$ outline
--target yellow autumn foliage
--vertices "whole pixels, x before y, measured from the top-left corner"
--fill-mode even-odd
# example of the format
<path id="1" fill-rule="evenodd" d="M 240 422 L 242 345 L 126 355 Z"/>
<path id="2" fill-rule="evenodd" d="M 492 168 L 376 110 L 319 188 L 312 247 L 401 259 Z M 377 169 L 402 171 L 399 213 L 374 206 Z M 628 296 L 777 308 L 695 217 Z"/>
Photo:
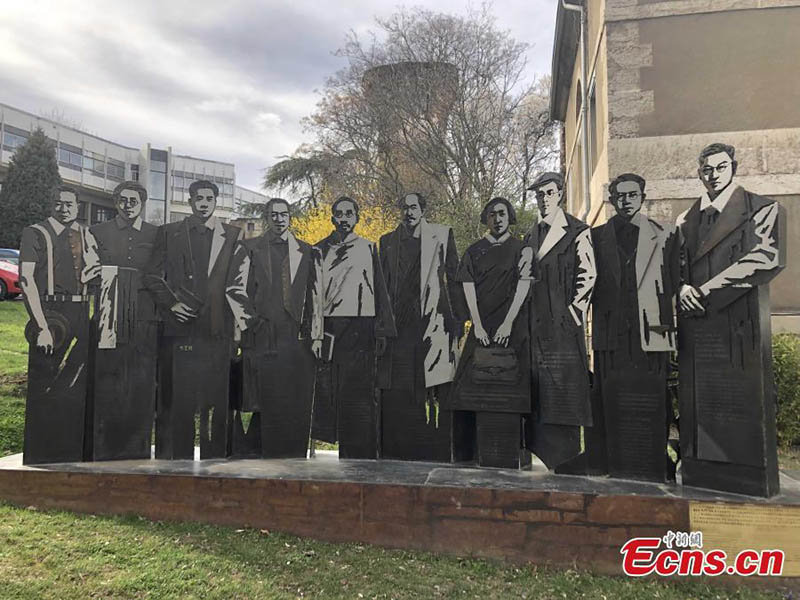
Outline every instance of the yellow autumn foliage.
<path id="1" fill-rule="evenodd" d="M 292 231 L 300 239 L 311 244 L 315 244 L 329 235 L 334 230 L 331 221 L 331 203 L 322 203 L 316 208 L 310 208 L 302 214 L 292 219 Z M 375 206 L 366 206 L 359 209 L 360 218 L 355 228 L 355 232 L 362 237 L 376 243 L 382 235 L 396 228 L 398 221 L 398 215 Z"/>

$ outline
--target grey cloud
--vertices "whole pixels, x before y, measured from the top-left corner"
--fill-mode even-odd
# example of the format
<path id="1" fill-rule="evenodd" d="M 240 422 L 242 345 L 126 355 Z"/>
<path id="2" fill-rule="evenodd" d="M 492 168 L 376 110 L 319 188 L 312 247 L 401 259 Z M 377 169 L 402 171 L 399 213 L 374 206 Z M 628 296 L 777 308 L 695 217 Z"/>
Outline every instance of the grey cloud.
<path id="1" fill-rule="evenodd" d="M 186 81 L 182 79 L 178 70 L 173 71 L 173 76 L 167 76 L 152 69 L 149 62 L 158 60 L 158 49 L 154 49 L 152 56 L 144 56 L 121 43 L 118 39 L 95 33 L 88 33 L 84 41 L 86 45 L 86 56 L 93 56 L 92 67 L 99 72 L 107 83 L 105 89 L 101 88 L 97 91 L 106 94 L 124 94 L 129 97 L 134 96 L 143 100 L 155 101 L 162 105 L 178 106 L 192 99 L 193 93 Z M 209 96 L 215 91 L 210 87 Z"/>
<path id="2" fill-rule="evenodd" d="M 250 187 L 259 187 L 262 168 L 308 139 L 298 120 L 314 109 L 314 89 L 323 87 L 326 78 L 344 66 L 344 61 L 331 53 L 343 45 L 347 31 L 377 30 L 374 15 L 386 17 L 396 9 L 397 0 L 342 0 L 326 3 L 310 0 L 275 1 L 229 0 L 222 4 L 177 0 L 111 4 L 103 0 L 84 0 L 84 18 L 69 20 L 74 29 L 65 29 L 62 18 L 70 9 L 55 3 L 48 9 L 32 3 L 23 21 L 47 26 L 27 27 L 22 23 L 0 23 L 0 32 L 18 54 L 43 65 L 35 78 L 28 72 L 25 59 L 14 65 L 7 53 L 0 54 L 0 101 L 36 113 L 57 107 L 101 136 L 136 148 L 149 141 L 156 145 L 171 144 L 177 152 L 236 163 L 239 182 Z M 493 9 L 501 28 L 508 28 L 516 38 L 531 44 L 529 73 L 548 73 L 556 4 L 554 0 L 497 0 Z M 435 11 L 465 13 L 464 0 L 426 0 L 417 2 Z M 257 114 L 274 113 L 281 121 L 275 128 L 257 128 Z M 120 114 L 97 112 L 105 99 L 117 100 Z M 96 98 L 82 106 L 81 99 Z"/>
<path id="3" fill-rule="evenodd" d="M 320 86 L 327 75 L 342 67 L 344 62 L 331 53 L 343 44 L 345 34 L 350 24 L 332 18 L 322 12 L 313 13 L 291 3 L 283 3 L 275 5 L 256 4 L 246 11 L 232 14 L 221 14 L 218 22 L 194 22 L 183 20 L 162 23 L 160 27 L 169 29 L 171 34 L 202 48 L 206 53 L 225 60 L 232 66 L 246 73 L 254 81 L 263 85 L 281 84 L 300 91 L 310 90 Z"/>

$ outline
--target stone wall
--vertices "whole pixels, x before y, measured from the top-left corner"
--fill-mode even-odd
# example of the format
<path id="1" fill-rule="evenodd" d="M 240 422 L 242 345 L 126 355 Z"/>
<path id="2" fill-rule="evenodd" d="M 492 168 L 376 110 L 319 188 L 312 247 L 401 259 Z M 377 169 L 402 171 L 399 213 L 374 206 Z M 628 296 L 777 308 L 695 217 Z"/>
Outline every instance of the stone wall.
<path id="1" fill-rule="evenodd" d="M 729 11 L 800 6 L 800 1 L 795 0 L 652 0 L 605 0 L 605 15 L 606 21 L 617 21 L 664 17 L 680 15 L 691 15 Z"/>

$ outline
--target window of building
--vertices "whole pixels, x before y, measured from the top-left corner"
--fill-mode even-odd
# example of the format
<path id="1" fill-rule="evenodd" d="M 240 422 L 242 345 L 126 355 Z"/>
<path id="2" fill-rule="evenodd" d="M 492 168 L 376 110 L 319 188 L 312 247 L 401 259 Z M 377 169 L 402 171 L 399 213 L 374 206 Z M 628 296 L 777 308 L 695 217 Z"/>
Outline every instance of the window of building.
<path id="1" fill-rule="evenodd" d="M 60 165 L 77 171 L 81 171 L 84 163 L 84 158 L 82 149 L 65 143 L 59 143 L 58 148 L 58 161 Z"/>
<path id="2" fill-rule="evenodd" d="M 98 223 L 108 221 L 112 219 L 116 216 L 116 211 L 111 208 L 95 205 L 93 205 L 92 210 L 92 223 Z"/>
<path id="3" fill-rule="evenodd" d="M 155 200 L 165 200 L 166 194 L 166 174 L 161 172 L 150 171 L 150 184 L 149 197 Z"/>
<path id="4" fill-rule="evenodd" d="M 596 83 L 593 79 L 589 93 L 589 116 L 588 122 L 590 141 L 589 145 L 590 151 L 589 157 L 592 174 L 594 172 L 598 163 L 599 158 L 598 153 L 598 141 L 599 135 L 597 119 Z"/>
<path id="5" fill-rule="evenodd" d="M 59 164 L 66 167 L 79 171 L 82 171 L 83 159 L 82 154 L 73 152 L 60 147 L 59 152 Z"/>
<path id="6" fill-rule="evenodd" d="M 131 167 L 131 179 L 138 182 L 139 180 L 139 165 L 132 164 Z M 124 177 L 124 172 L 123 174 L 123 179 Z"/>
<path id="7" fill-rule="evenodd" d="M 100 177 L 105 177 L 105 160 L 103 156 L 85 150 L 83 157 L 82 162 L 82 168 L 92 171 L 96 175 Z"/>
<path id="8" fill-rule="evenodd" d="M 109 163 L 107 166 L 107 173 L 109 178 L 112 179 L 120 180 L 120 181 L 124 180 L 125 170 L 124 166 L 113 165 Z M 137 180 L 138 178 L 138 172 L 137 174 Z"/>
<path id="9" fill-rule="evenodd" d="M 148 190 L 150 199 L 154 200 L 148 208 L 148 212 L 152 211 L 160 213 L 158 219 L 147 219 L 154 224 L 163 224 L 165 219 L 168 215 L 165 214 L 165 204 L 167 184 L 167 166 L 168 154 L 166 151 L 151 148 L 149 154 L 149 182 Z"/>
<path id="10" fill-rule="evenodd" d="M 167 171 L 168 153 L 164 150 L 155 149 L 151 148 L 149 152 L 149 179 L 148 184 L 149 199 L 147 209 L 148 216 L 147 220 L 154 224 L 163 224 L 169 216 L 166 212 L 166 203 L 168 178 Z"/>
<path id="11" fill-rule="evenodd" d="M 584 202 L 583 193 L 583 184 L 582 153 L 582 146 L 579 142 L 576 147 L 572 163 L 571 162 L 567 188 L 567 211 L 574 215 L 579 214 Z"/>
<path id="12" fill-rule="evenodd" d="M 108 178 L 120 181 L 123 181 L 125 177 L 125 164 L 124 162 L 109 158 L 107 162 L 107 174 Z M 136 173 L 138 178 L 138 165 Z"/>
<path id="13" fill-rule="evenodd" d="M 28 139 L 27 135 L 24 135 L 6 130 L 3 136 L 3 148 L 9 151 L 14 152 L 19 147 L 26 143 Z"/>

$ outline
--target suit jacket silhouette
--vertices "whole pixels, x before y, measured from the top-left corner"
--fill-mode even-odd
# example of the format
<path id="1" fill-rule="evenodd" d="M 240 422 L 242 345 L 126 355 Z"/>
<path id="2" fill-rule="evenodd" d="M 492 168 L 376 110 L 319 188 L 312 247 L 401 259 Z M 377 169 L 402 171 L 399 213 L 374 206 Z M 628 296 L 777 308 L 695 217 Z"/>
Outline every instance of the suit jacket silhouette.
<path id="1" fill-rule="evenodd" d="M 546 235 L 541 239 L 538 225 L 534 225 L 523 241 L 532 248 L 535 254 L 533 283 L 531 287 L 530 327 L 534 386 L 538 389 L 539 421 L 546 423 L 580 426 L 592 424 L 589 393 L 589 382 L 584 329 L 585 315 L 590 304 L 596 276 L 591 236 L 588 225 L 559 208 Z M 563 394 L 558 390 L 566 384 L 570 385 L 570 394 Z"/>
<path id="2" fill-rule="evenodd" d="M 679 262 L 680 244 L 676 226 L 670 225 L 661 225 L 639 212 L 632 219 L 632 223 L 638 227 L 638 238 L 635 263 L 641 348 L 646 352 L 676 351 L 676 329 L 674 305 L 680 283 Z M 606 223 L 591 230 L 598 273 L 592 300 L 593 317 L 592 322 L 592 345 L 595 350 L 615 350 L 620 322 L 620 265 L 615 223 L 620 217 L 615 215 Z"/>
<path id="3" fill-rule="evenodd" d="M 260 317 L 274 321 L 291 318 L 298 327 L 309 324 L 312 307 L 309 296 L 314 274 L 312 247 L 289 232 L 286 242 L 289 250 L 280 272 L 274 272 L 270 255 L 270 245 L 275 239 L 274 233 L 268 232 L 259 237 L 241 241 L 235 252 L 227 287 L 227 295 L 236 321 L 242 331 L 242 346 L 253 345 L 249 325 Z M 278 285 L 283 301 L 277 305 L 272 301 L 272 287 Z"/>
<path id="4" fill-rule="evenodd" d="M 151 257 L 146 269 L 145 282 L 159 308 L 164 325 L 164 336 L 185 336 L 197 334 L 213 337 L 233 337 L 233 319 L 225 297 L 225 285 L 228 271 L 235 245 L 242 233 L 239 228 L 224 223 L 217 218 L 214 223 L 209 257 L 198 255 L 190 242 L 190 229 L 195 223 L 196 218 L 191 216 L 181 221 L 162 225 L 159 229 Z M 199 303 L 199 317 L 186 323 L 178 323 L 170 309 L 175 303 L 188 297 Z"/>
<path id="5" fill-rule="evenodd" d="M 768 284 L 785 266 L 785 212 L 776 201 L 751 193 L 733 184 L 712 202 L 705 195 L 677 220 L 682 232 L 682 281 L 702 292 L 705 313 L 679 313 L 679 346 L 681 437 L 684 483 L 767 496 L 778 492 L 778 477 L 775 441 L 775 405 L 770 342 L 771 338 Z M 709 203 L 721 210 L 712 226 L 704 225 L 703 209 Z"/>
<path id="6" fill-rule="evenodd" d="M 421 253 L 420 258 L 420 297 L 421 315 L 425 328 L 424 338 L 418 341 L 425 344 L 424 375 L 426 388 L 452 381 L 456 370 L 458 338 L 462 330 L 466 312 L 464 305 L 462 286 L 455 280 L 459 261 L 452 230 L 449 226 L 429 223 L 423 218 L 420 224 Z M 382 267 L 392 305 L 396 306 L 399 288 L 402 284 L 398 262 L 401 225 L 397 229 L 382 236 L 380 240 L 380 254 Z M 384 355 L 379 359 L 378 370 L 379 387 L 391 387 L 391 360 L 393 349 L 391 341 Z"/>

